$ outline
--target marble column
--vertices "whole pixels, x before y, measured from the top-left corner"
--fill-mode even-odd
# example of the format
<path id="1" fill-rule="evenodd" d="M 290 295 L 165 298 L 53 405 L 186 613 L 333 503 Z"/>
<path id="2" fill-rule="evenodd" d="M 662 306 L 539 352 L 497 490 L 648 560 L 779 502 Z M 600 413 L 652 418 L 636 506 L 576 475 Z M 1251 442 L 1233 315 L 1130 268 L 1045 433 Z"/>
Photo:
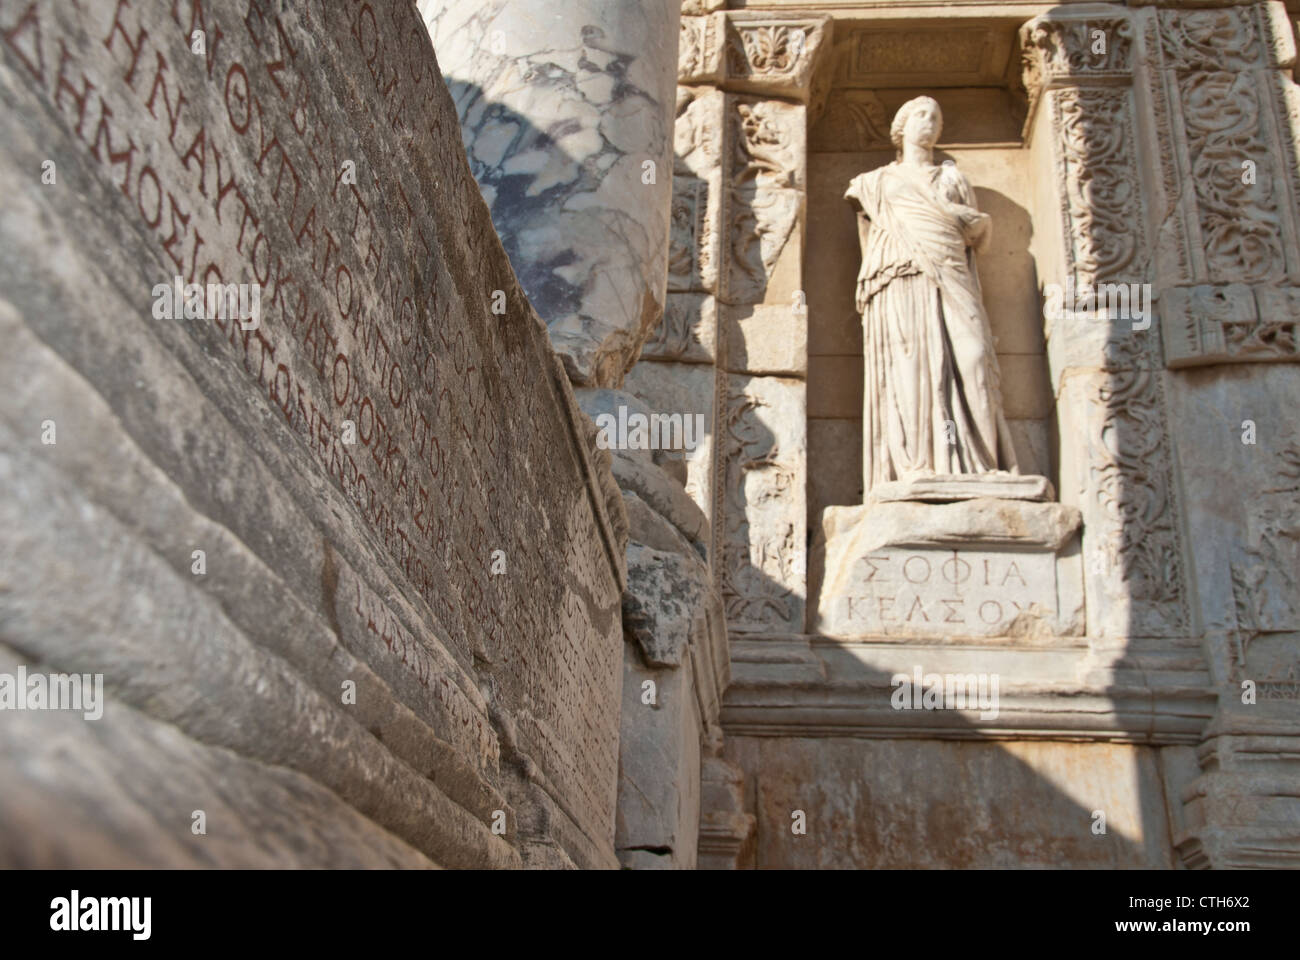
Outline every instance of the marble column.
<path id="1" fill-rule="evenodd" d="M 574 385 L 616 388 L 664 311 L 672 173 L 672 134 L 680 6 L 671 0 L 565 0 L 419 0 L 437 58 L 456 104 L 471 168 L 523 288 L 542 319 Z"/>

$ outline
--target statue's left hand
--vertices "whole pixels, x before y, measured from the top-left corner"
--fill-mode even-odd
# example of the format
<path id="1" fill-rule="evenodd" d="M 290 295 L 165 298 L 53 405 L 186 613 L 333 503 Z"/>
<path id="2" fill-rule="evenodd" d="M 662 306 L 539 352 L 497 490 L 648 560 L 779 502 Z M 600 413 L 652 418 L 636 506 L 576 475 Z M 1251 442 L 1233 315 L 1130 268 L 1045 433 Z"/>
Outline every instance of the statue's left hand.
<path id="1" fill-rule="evenodd" d="M 985 249 L 991 239 L 991 217 L 987 214 L 965 205 L 954 205 L 956 212 L 961 223 L 964 236 L 967 242 L 978 251 Z"/>

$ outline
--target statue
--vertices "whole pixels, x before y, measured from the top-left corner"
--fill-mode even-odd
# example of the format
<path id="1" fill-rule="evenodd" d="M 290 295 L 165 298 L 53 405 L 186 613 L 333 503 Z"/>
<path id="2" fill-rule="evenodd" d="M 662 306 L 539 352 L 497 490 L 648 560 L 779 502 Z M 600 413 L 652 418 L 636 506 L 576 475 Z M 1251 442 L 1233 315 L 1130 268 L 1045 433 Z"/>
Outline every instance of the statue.
<path id="1" fill-rule="evenodd" d="M 999 370 L 975 265 L 974 252 L 988 246 L 991 218 L 977 209 L 971 185 L 950 160 L 936 166 L 932 153 L 943 123 L 938 102 L 923 95 L 902 105 L 891 124 L 891 136 L 901 159 L 852 179 L 845 197 L 857 204 L 862 263 L 857 282 L 856 304 L 864 325 L 865 380 L 864 419 L 864 493 L 921 480 L 931 492 L 944 484 L 951 494 L 964 478 L 1008 479 L 1019 472 L 1002 409 Z"/>

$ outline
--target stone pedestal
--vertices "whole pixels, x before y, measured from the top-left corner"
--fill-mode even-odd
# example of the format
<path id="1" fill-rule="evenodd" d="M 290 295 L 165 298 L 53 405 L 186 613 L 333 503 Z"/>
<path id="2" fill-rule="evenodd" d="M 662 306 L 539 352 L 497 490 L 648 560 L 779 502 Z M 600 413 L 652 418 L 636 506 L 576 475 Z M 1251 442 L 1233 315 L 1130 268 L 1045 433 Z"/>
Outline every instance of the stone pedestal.
<path id="1" fill-rule="evenodd" d="M 920 475 L 874 485 L 868 495 L 868 500 L 877 502 L 900 501 L 950 502 L 984 498 L 1035 501 L 1054 500 L 1054 491 L 1046 477 L 1035 475 L 1022 475 L 1000 472 L 991 474 Z"/>
<path id="2" fill-rule="evenodd" d="M 1077 551 L 1078 510 L 1060 504 L 981 498 L 946 504 L 901 501 L 826 509 L 813 555 L 825 557 L 814 621 L 814 631 L 823 636 L 847 639 L 885 636 L 934 637 L 996 637 L 1018 635 L 1074 635 L 1083 632 L 1082 574 Z"/>

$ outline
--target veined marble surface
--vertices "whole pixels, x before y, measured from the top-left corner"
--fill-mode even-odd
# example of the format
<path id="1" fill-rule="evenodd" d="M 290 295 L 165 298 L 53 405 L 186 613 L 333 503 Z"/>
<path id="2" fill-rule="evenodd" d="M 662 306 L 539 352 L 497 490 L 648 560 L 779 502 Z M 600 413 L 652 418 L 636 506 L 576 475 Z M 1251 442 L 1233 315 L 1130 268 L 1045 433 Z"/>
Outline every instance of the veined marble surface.
<path id="1" fill-rule="evenodd" d="M 679 8 L 672 0 L 574 0 L 559 7 L 543 0 L 424 0 L 419 5 L 456 106 L 472 169 L 523 288 L 546 323 L 571 379 L 581 385 L 616 386 L 663 312 L 666 285 Z"/>

